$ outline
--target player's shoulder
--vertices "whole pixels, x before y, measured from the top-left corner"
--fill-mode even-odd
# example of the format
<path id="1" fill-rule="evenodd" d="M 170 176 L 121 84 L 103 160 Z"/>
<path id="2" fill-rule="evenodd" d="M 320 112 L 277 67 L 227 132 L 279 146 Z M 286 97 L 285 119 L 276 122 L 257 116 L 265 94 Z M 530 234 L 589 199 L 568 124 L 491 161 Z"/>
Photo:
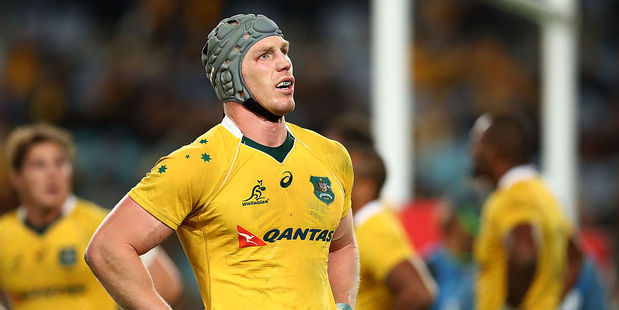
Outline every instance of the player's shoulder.
<path id="1" fill-rule="evenodd" d="M 17 210 L 12 210 L 0 215 L 0 233 L 15 226 L 19 224 L 19 220 L 17 214 Z"/>
<path id="2" fill-rule="evenodd" d="M 75 208 L 74 213 L 79 216 L 101 221 L 101 220 L 105 218 L 109 212 L 109 210 L 102 207 L 95 203 L 91 201 L 86 200 L 82 198 L 76 197 L 76 204 Z"/>
<path id="3" fill-rule="evenodd" d="M 401 226 L 399 220 L 393 211 L 384 206 L 380 206 L 382 207 L 372 216 L 368 219 L 364 226 L 374 231 L 388 232 L 392 232 L 394 228 Z"/>
<path id="4" fill-rule="evenodd" d="M 540 211 L 536 202 L 540 194 L 539 189 L 533 180 L 517 182 L 508 188 L 495 191 L 489 198 L 485 206 L 484 207 L 488 209 L 488 215 L 496 221 L 501 221 L 505 220 L 507 215 L 519 212 L 532 212 L 536 213 Z"/>
<path id="5" fill-rule="evenodd" d="M 75 207 L 71 213 L 66 216 L 65 220 L 71 221 L 75 225 L 79 226 L 85 234 L 92 235 L 102 222 L 105 218 L 109 212 L 109 210 L 104 208 L 93 202 L 86 200 L 82 198 L 75 197 L 76 201 Z"/>
<path id="6" fill-rule="evenodd" d="M 301 142 L 310 148 L 314 150 L 321 151 L 326 151 L 331 154 L 335 154 L 341 156 L 348 156 L 348 152 L 342 144 L 336 141 L 323 136 L 316 132 L 299 126 L 292 123 L 287 123 L 288 127 L 292 135 Z"/>
<path id="7" fill-rule="evenodd" d="M 330 167 L 346 190 L 351 190 L 353 175 L 352 161 L 348 152 L 342 144 L 334 140 L 325 137 L 311 130 L 303 128 L 294 124 L 287 123 L 289 131 L 298 141 L 304 145 L 318 158 L 325 164 Z"/>
<path id="8" fill-rule="evenodd" d="M 207 164 L 211 169 L 214 166 L 224 166 L 232 160 L 239 142 L 229 131 L 219 124 L 213 127 L 208 131 L 194 139 L 191 143 L 185 145 L 175 150 L 161 159 L 169 162 L 173 162 L 182 166 L 188 166 L 194 168 L 206 167 Z"/>

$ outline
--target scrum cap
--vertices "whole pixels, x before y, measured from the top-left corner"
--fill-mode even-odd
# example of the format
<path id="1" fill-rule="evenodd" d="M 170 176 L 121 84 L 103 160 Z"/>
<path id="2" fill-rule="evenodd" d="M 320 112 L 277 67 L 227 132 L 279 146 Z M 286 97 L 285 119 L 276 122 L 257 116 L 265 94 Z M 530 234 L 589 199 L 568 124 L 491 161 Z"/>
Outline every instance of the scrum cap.
<path id="1" fill-rule="evenodd" d="M 245 14 L 239 14 L 222 20 L 208 35 L 207 42 L 202 50 L 202 61 L 205 67 L 206 73 L 219 99 L 241 103 L 255 112 L 264 116 L 275 116 L 256 104 L 250 91 L 243 81 L 241 73 L 241 65 L 244 56 L 251 46 L 263 38 L 270 36 L 278 36 L 283 37 L 281 30 L 273 21 L 263 15 Z M 256 112 L 256 108 L 263 109 Z M 267 112 L 272 115 L 263 115 Z"/>

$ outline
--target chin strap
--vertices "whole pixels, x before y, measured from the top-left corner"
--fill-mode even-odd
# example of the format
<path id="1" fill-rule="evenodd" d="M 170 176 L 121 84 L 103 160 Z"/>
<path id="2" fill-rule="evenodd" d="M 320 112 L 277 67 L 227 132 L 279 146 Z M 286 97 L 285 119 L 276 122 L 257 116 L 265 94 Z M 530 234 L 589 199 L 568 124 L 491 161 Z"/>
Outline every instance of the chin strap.
<path id="1" fill-rule="evenodd" d="M 271 122 L 275 122 L 279 121 L 282 117 L 274 114 L 269 111 L 259 104 L 253 98 L 249 98 L 243 103 L 242 103 L 247 109 Z"/>

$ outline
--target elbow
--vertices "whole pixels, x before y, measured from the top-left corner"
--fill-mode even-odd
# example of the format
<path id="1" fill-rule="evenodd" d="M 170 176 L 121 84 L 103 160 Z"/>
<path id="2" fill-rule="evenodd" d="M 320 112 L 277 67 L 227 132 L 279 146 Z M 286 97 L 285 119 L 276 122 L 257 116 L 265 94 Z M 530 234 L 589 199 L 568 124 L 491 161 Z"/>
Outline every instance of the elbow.
<path id="1" fill-rule="evenodd" d="M 434 301 L 434 295 L 430 293 L 423 293 L 410 291 L 404 292 L 405 296 L 401 296 L 399 304 L 404 307 L 395 307 L 400 309 L 430 309 Z"/>
<path id="2" fill-rule="evenodd" d="M 94 258 L 96 255 L 96 251 L 93 246 L 92 242 L 90 242 L 87 247 L 84 253 L 83 258 L 87 265 L 92 269 L 92 266 L 94 263 L 95 258 Z"/>
<path id="3" fill-rule="evenodd" d="M 88 245 L 84 253 L 83 259 L 93 272 L 96 274 L 95 269 L 100 265 L 103 260 L 102 250 L 99 242 L 93 238 Z"/>
<path id="4" fill-rule="evenodd" d="M 419 295 L 419 300 L 418 305 L 419 303 L 419 309 L 430 309 L 434 302 L 436 295 L 435 296 L 435 291 L 427 290 L 420 296 Z"/>
<path id="5" fill-rule="evenodd" d="M 402 305 L 407 309 L 430 309 L 434 303 L 435 297 L 435 292 L 427 288 L 422 289 L 418 287 L 412 287 L 405 290 L 400 293 L 400 297 L 398 299 L 402 302 L 398 303 Z"/>

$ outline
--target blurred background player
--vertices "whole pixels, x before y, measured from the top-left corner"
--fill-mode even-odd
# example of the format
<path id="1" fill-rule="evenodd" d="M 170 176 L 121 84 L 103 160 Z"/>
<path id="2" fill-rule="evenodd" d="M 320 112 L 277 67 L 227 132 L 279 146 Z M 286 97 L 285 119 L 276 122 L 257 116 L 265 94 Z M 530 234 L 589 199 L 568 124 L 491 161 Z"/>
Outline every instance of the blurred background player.
<path id="1" fill-rule="evenodd" d="M 576 277 L 580 263 L 578 250 L 570 247 L 570 265 L 568 269 L 568 243 L 572 228 L 558 203 L 541 179 L 532 165 L 532 135 L 524 122 L 515 116 L 485 114 L 477 119 L 471 133 L 473 144 L 474 173 L 476 178 L 486 178 L 495 190 L 485 203 L 482 210 L 480 232 L 475 244 L 475 258 L 480 267 L 476 289 L 476 301 L 477 309 L 500 309 L 506 306 L 527 309 L 555 309 L 559 304 L 566 286 L 571 286 Z"/>
<path id="2" fill-rule="evenodd" d="M 96 279 L 84 262 L 83 256 L 90 237 L 107 214 L 107 210 L 74 196 L 72 192 L 72 179 L 74 147 L 72 138 L 68 131 L 48 125 L 39 124 L 19 127 L 8 136 L 7 153 L 11 169 L 11 180 L 21 203 L 17 209 L 2 216 L 0 222 L 0 287 L 6 296 L 11 309 L 117 309 L 116 304 Z M 169 302 L 174 302 L 181 292 L 181 286 L 178 271 L 162 249 L 145 254 L 144 261 L 152 275 L 157 289 Z"/>
<path id="3" fill-rule="evenodd" d="M 361 280 L 356 309 L 362 310 L 375 309 L 429 309 L 436 293 L 436 285 L 427 270 L 423 262 L 410 245 L 399 219 L 387 206 L 378 199 L 386 178 L 385 166 L 379 155 L 371 147 L 361 147 L 349 146 L 355 177 L 352 193 L 352 208 L 354 216 L 355 232 L 359 248 L 361 267 Z"/>
<path id="4" fill-rule="evenodd" d="M 438 293 L 432 306 L 431 310 L 474 310 L 474 292 L 476 269 L 472 256 L 473 252 L 473 242 L 478 230 L 479 222 L 479 217 L 478 213 L 479 207 L 477 200 L 471 194 L 464 197 L 455 197 L 440 206 L 441 220 L 441 240 L 425 253 L 426 264 L 438 287 Z"/>

